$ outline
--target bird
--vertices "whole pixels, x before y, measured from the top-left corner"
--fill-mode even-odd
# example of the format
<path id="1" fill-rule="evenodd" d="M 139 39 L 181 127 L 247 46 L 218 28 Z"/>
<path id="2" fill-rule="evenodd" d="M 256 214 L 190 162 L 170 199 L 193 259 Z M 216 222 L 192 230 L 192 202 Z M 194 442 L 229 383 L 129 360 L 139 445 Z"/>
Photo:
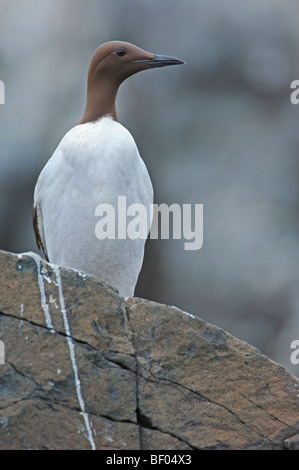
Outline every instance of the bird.
<path id="1" fill-rule="evenodd" d="M 116 98 L 119 87 L 126 79 L 140 71 L 186 63 L 175 57 L 150 53 L 128 42 L 120 41 L 109 41 L 99 46 L 93 54 L 88 70 L 86 104 L 81 120 L 65 134 L 51 157 L 40 172 L 34 189 L 33 204 L 33 224 L 37 247 L 44 253 L 46 260 L 53 264 L 75 269 L 99 277 L 117 289 L 121 297 L 133 297 L 143 261 L 146 238 L 117 237 L 113 238 L 97 237 L 95 233 L 96 218 L 95 209 L 102 204 L 116 209 L 120 196 L 125 196 L 127 206 L 141 203 L 149 215 L 154 198 L 152 182 L 145 164 L 140 155 L 132 134 L 119 122 L 116 109 Z M 147 216 L 147 237 L 150 229 L 151 217 Z"/>

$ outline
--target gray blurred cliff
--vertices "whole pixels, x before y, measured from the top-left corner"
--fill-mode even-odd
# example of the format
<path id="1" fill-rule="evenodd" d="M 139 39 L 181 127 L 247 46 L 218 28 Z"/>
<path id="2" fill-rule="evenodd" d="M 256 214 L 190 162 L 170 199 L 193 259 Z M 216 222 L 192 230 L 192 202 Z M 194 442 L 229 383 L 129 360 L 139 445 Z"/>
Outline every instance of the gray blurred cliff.
<path id="1" fill-rule="evenodd" d="M 138 74 L 122 85 L 118 98 L 118 113 L 121 122 L 132 132 L 153 180 L 156 203 L 202 203 L 204 207 L 204 245 L 200 251 L 184 251 L 183 241 L 150 241 L 147 246 L 145 261 L 136 293 L 140 297 L 177 306 L 213 323 L 252 344 L 299 376 L 299 366 L 290 364 L 291 342 L 299 338 L 299 314 L 298 265 L 299 243 L 298 226 L 299 108 L 290 103 L 290 82 L 299 78 L 299 6 L 290 0 L 254 1 L 242 4 L 236 0 L 141 1 L 137 0 L 42 0 L 2 0 L 0 4 L 0 79 L 5 82 L 6 104 L 0 107 L 0 248 L 14 252 L 37 251 L 31 225 L 31 200 L 37 176 L 64 134 L 80 119 L 85 103 L 87 67 L 97 45 L 112 39 L 123 39 L 153 52 L 177 56 L 187 61 L 187 66 Z"/>

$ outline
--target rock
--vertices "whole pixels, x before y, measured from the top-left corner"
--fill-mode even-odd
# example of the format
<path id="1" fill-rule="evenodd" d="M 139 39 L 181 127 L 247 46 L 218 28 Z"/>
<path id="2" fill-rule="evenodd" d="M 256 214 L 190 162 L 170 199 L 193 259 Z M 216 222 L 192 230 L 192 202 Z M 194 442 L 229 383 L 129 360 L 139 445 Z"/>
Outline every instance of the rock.
<path id="1" fill-rule="evenodd" d="M 294 376 L 251 346 L 235 338 L 226 332 L 176 308 L 136 298 L 122 299 L 116 290 L 98 278 L 70 269 L 60 268 L 47 263 L 34 253 L 16 255 L 0 251 L 0 338 L 5 346 L 5 364 L 0 365 L 0 449 L 102 449 L 121 450 L 146 449 L 150 450 L 231 449 L 269 449 L 298 448 L 299 417 L 299 382 Z"/>
<path id="2" fill-rule="evenodd" d="M 299 450 L 299 433 L 289 438 L 284 441 L 285 447 L 290 450 Z"/>

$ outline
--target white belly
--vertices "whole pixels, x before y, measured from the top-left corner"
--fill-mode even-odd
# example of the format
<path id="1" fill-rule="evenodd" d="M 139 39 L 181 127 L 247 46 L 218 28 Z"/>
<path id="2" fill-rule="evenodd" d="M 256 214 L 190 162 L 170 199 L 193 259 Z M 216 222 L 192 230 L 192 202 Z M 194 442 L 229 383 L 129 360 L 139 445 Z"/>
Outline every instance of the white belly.
<path id="1" fill-rule="evenodd" d="M 144 205 L 150 217 L 150 206 L 153 202 L 153 190 L 149 175 L 131 135 L 123 126 L 106 116 L 97 122 L 76 126 L 64 137 L 53 155 L 40 174 L 35 190 L 34 203 L 37 210 L 39 228 L 42 240 L 50 262 L 84 271 L 100 277 L 116 287 L 122 296 L 132 296 L 143 261 L 145 239 L 118 239 L 116 229 L 116 238 L 101 240 L 96 237 L 95 229 L 98 219 L 94 213 L 99 204 L 111 204 L 117 210 L 118 196 L 126 196 L 127 207 L 136 203 Z M 150 227 L 150 219 L 148 219 L 148 231 Z"/>

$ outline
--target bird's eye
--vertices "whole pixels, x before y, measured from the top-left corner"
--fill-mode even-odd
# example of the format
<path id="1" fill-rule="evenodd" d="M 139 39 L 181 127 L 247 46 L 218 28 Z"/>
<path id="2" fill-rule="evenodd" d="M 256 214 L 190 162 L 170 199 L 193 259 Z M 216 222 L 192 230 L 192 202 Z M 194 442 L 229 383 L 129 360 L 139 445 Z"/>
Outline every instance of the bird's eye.
<path id="1" fill-rule="evenodd" d="M 125 50 L 123 49 L 118 49 L 116 52 L 117 55 L 121 57 L 125 55 Z"/>

